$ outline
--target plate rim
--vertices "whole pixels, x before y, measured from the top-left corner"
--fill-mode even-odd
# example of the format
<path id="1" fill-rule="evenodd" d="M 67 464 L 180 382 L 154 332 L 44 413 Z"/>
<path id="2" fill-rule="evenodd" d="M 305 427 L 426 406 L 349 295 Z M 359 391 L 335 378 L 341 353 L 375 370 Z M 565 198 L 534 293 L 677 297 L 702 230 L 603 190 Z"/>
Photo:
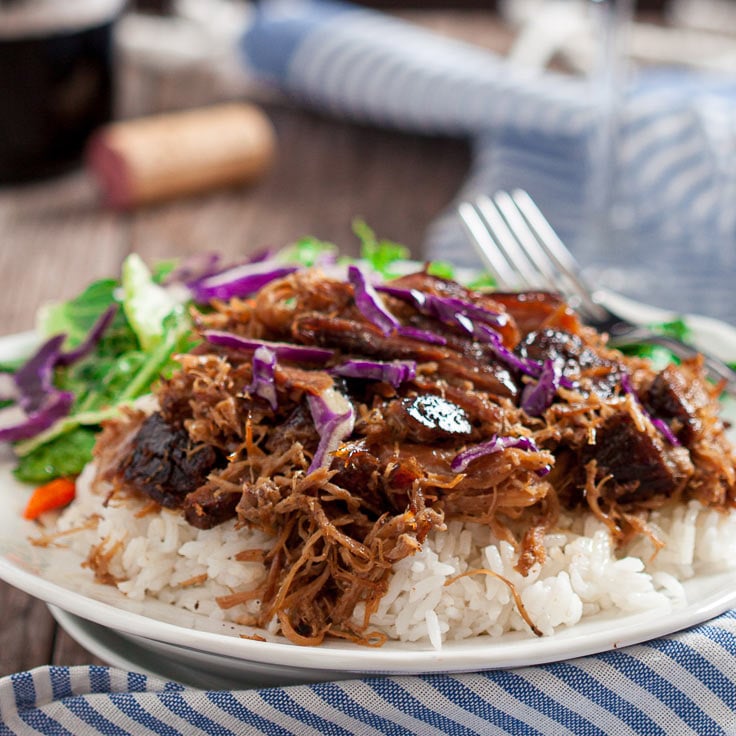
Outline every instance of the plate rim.
<path id="1" fill-rule="evenodd" d="M 736 569 L 714 573 L 683 583 L 698 588 L 705 579 L 713 579 L 713 588 L 706 598 L 668 611 L 664 620 L 661 608 L 634 614 L 600 615 L 584 619 L 576 625 L 538 639 L 517 631 L 496 640 L 486 635 L 470 639 L 446 642 L 440 651 L 427 646 L 412 648 L 401 642 L 390 642 L 377 649 L 349 645 L 337 646 L 331 642 L 315 647 L 302 647 L 286 642 L 274 641 L 260 642 L 217 633 L 187 628 L 90 598 L 44 578 L 26 572 L 0 556 L 0 578 L 35 597 L 81 618 L 125 634 L 242 660 L 294 668 L 370 674 L 452 673 L 538 665 L 580 657 L 633 645 L 671 634 L 718 616 L 736 604 Z M 500 649 L 506 654 L 494 659 L 494 650 Z M 581 633 L 593 627 L 593 633 Z"/>

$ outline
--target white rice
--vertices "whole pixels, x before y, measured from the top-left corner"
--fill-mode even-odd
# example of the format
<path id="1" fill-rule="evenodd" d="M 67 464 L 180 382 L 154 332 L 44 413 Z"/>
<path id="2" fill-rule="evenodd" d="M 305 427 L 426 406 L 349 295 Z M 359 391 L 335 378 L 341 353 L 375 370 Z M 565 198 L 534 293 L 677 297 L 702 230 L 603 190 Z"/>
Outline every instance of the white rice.
<path id="1" fill-rule="evenodd" d="M 717 571 L 733 565 L 736 558 L 736 514 L 710 510 L 693 501 L 672 510 L 651 512 L 650 522 L 666 545 L 656 556 L 651 541 L 641 537 L 625 550 L 617 550 L 605 526 L 591 515 L 562 518 L 559 527 L 545 537 L 547 561 L 523 576 L 516 571 L 517 555 L 510 543 L 496 539 L 486 526 L 449 521 L 447 531 L 432 533 L 420 552 L 395 564 L 389 587 L 370 623 L 393 639 L 425 643 L 439 650 L 443 641 L 463 639 L 484 634 L 496 637 L 511 631 L 531 631 L 519 611 L 507 581 L 514 586 L 530 619 L 545 636 L 602 611 L 638 612 L 659 608 L 669 610 L 686 602 L 681 582 L 693 576 L 702 565 Z M 224 610 L 215 602 L 217 597 L 255 588 L 266 575 L 262 563 L 237 561 L 236 554 L 248 549 L 268 550 L 273 539 L 257 531 L 238 529 L 232 521 L 209 530 L 198 530 L 188 525 L 179 512 L 166 510 L 135 517 L 148 504 L 140 499 L 102 506 L 102 497 L 90 491 L 89 485 L 94 469 L 89 467 L 79 479 L 77 501 L 60 517 L 60 530 L 80 527 L 92 514 L 101 517 L 96 527 L 69 536 L 70 543 L 82 558 L 104 540 L 105 550 L 121 542 L 108 567 L 122 593 L 138 601 L 148 596 L 217 619 L 247 624 L 258 613 L 258 600 Z M 277 633 L 275 620 L 268 629 Z"/>

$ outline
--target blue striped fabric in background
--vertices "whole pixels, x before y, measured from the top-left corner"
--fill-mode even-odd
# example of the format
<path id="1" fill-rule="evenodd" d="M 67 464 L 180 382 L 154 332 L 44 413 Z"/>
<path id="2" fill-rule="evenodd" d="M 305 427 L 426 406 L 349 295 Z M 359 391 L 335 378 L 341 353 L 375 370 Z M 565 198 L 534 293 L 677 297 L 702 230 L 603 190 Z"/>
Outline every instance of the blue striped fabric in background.
<path id="1" fill-rule="evenodd" d="M 610 226 L 603 234 L 593 228 L 592 175 L 601 126 L 607 121 L 600 90 L 591 81 L 518 68 L 483 50 L 435 35 L 379 13 L 321 0 L 272 0 L 263 4 L 242 45 L 249 68 L 307 105 L 348 118 L 412 132 L 468 137 L 474 141 L 475 163 L 460 197 L 514 187 L 526 188 L 593 276 L 609 287 L 663 307 L 708 314 L 736 323 L 736 301 L 730 295 L 736 268 L 736 79 L 671 70 L 640 73 L 624 91 L 616 113 L 617 142 L 610 174 Z M 429 229 L 425 255 L 479 265 L 455 217 L 449 213 Z"/>
<path id="2" fill-rule="evenodd" d="M 626 93 L 621 111 L 612 203 L 617 236 L 603 248 L 587 239 L 592 147 L 602 113 L 588 82 L 551 74 L 542 75 L 512 68 L 489 53 L 435 36 L 380 14 L 334 3 L 278 0 L 264 3 L 242 46 L 251 69 L 305 103 L 341 116 L 408 131 L 472 138 L 476 158 L 461 196 L 515 186 L 527 188 L 583 261 L 612 283 L 661 304 L 736 320 L 736 301 L 730 295 L 730 282 L 736 272 L 736 86 L 733 81 L 666 72 L 643 75 Z M 46 667 L 0 679 L 0 734 L 323 734 L 437 734 L 736 735 L 736 612 L 732 611 L 693 629 L 643 644 L 588 657 L 534 667 L 451 675 L 380 677 L 259 690 L 205 692 L 103 667 Z M 448 214 L 431 227 L 426 246 L 430 257 L 449 257 L 471 266 L 475 260 L 454 218 Z"/>
<path id="3" fill-rule="evenodd" d="M 384 677 L 236 692 L 191 690 L 176 684 L 101 667 L 43 668 L 0 679 L 0 736 L 8 734 L 183 734 L 292 734 L 322 736 L 358 734 L 484 735 L 671 736 L 723 736 L 736 734 L 736 612 L 732 611 L 702 626 L 655 641 L 594 656 L 533 667 L 464 674 Z"/>

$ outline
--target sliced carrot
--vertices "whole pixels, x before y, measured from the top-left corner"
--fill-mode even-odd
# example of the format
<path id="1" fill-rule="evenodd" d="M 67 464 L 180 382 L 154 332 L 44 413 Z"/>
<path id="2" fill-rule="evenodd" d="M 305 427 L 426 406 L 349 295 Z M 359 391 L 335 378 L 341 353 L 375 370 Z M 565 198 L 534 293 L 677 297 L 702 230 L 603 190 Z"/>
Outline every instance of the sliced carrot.
<path id="1" fill-rule="evenodd" d="M 75 498 L 75 481 L 67 478 L 58 478 L 36 488 L 30 498 L 23 514 L 24 518 L 31 520 L 35 519 L 43 513 L 69 504 Z"/>

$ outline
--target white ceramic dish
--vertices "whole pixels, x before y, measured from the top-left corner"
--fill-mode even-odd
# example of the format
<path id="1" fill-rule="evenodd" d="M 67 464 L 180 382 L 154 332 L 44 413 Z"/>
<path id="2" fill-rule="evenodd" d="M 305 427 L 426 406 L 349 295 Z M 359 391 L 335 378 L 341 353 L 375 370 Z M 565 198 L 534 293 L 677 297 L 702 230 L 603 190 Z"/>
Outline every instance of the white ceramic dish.
<path id="1" fill-rule="evenodd" d="M 582 656 L 647 640 L 694 625 L 736 606 L 736 571 L 718 571 L 700 574 L 685 583 L 688 605 L 670 611 L 654 610 L 637 615 L 605 614 L 585 619 L 574 627 L 540 639 L 517 632 L 495 639 L 485 637 L 446 644 L 440 652 L 428 646 L 388 643 L 379 649 L 365 648 L 343 642 L 330 642 L 316 648 L 297 647 L 275 636 L 264 642 L 241 638 L 240 634 L 254 633 L 246 628 L 218 622 L 151 600 L 137 602 L 129 600 L 115 589 L 93 583 L 90 573 L 80 567 L 80 559 L 64 548 L 35 548 L 28 539 L 39 532 L 33 524 L 22 520 L 21 513 L 30 490 L 15 481 L 10 473 L 10 456 L 8 451 L 0 459 L 0 578 L 78 618 L 106 627 L 135 646 L 182 664 L 207 668 L 213 672 L 268 678 L 268 685 L 324 679 L 340 679 L 352 673 L 392 673 L 453 672 L 530 665 Z M 736 359 L 736 328 L 705 318 L 688 319 L 701 347 L 727 358 Z M 615 305 L 641 321 L 665 319 L 668 314 L 618 299 Z M 9 357 L 28 345 L 28 336 L 0 339 L 0 359 Z M 729 419 L 736 420 L 736 407 L 731 403 L 724 408 Z"/>
<path id="2" fill-rule="evenodd" d="M 122 634 L 107 627 L 74 615 L 50 604 L 49 609 L 56 620 L 73 639 L 91 653 L 110 665 L 128 671 L 134 671 L 166 680 L 173 680 L 189 687 L 210 690 L 254 689 L 275 686 L 282 686 L 335 679 L 335 673 L 325 670 L 305 670 L 287 667 L 277 667 L 249 661 L 245 667 L 242 660 L 207 653 Z M 341 678 L 346 679 L 345 673 L 337 673 Z"/>

